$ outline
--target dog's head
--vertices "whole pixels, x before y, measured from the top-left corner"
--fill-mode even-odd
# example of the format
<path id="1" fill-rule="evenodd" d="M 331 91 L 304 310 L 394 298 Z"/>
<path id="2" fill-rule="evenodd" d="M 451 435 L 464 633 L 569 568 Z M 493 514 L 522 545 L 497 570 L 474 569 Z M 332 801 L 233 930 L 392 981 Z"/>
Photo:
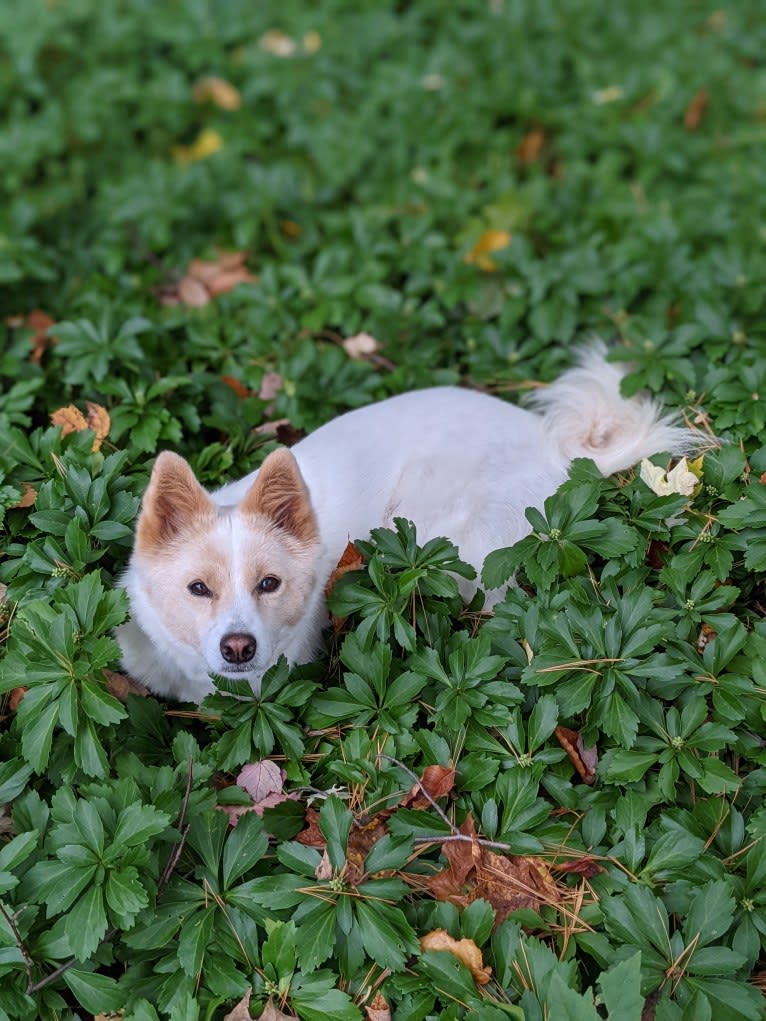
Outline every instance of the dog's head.
<path id="1" fill-rule="evenodd" d="M 167 451 L 157 457 L 138 520 L 133 565 L 141 594 L 132 607 L 140 625 L 158 644 L 157 654 L 173 657 L 178 667 L 198 679 L 212 672 L 247 680 L 257 692 L 263 672 L 284 653 L 289 658 L 306 615 L 316 603 L 317 565 L 320 549 L 318 528 L 305 483 L 292 453 L 280 449 L 268 457 L 241 502 L 233 508 L 220 508 L 200 485 L 185 459 Z"/>

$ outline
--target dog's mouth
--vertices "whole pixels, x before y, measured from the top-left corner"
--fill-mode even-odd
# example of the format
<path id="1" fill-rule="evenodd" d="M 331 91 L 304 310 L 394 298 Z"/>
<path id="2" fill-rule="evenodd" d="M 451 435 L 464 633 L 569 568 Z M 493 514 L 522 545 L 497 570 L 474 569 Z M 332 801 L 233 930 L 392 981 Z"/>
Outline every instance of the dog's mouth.
<path id="1" fill-rule="evenodd" d="M 245 663 L 241 664 L 228 664 L 215 672 L 226 675 L 229 674 L 239 674 L 256 672 L 256 666 L 252 663 Z"/>

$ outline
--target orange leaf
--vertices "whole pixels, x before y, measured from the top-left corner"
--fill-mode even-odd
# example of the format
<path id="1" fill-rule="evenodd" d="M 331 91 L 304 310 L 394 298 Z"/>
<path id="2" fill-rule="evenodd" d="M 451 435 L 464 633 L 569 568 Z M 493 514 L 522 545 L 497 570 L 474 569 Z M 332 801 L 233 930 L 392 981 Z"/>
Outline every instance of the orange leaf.
<path id="1" fill-rule="evenodd" d="M 340 577 L 351 571 L 361 570 L 364 562 L 363 556 L 353 543 L 349 541 L 336 567 L 331 574 L 326 584 L 325 591 L 325 595 L 329 596 L 335 584 Z"/>
<path id="2" fill-rule="evenodd" d="M 470 250 L 465 254 L 464 259 L 466 263 L 478 265 L 480 269 L 489 272 L 495 271 L 497 267 L 494 261 L 489 257 L 489 253 L 505 249 L 512 242 L 512 235 L 505 230 L 489 229 L 482 233 Z"/>
<path id="3" fill-rule="evenodd" d="M 73 432 L 77 432 L 82 431 L 88 428 L 88 423 L 80 410 L 75 405 L 70 405 L 56 410 L 49 416 L 53 425 L 61 427 L 63 437 Z"/>
<path id="4" fill-rule="evenodd" d="M 241 105 L 241 97 L 239 91 L 225 79 L 215 76 L 207 76 L 202 78 L 195 84 L 192 94 L 195 101 L 199 103 L 209 101 L 219 108 L 226 110 L 238 110 Z"/>
<path id="5" fill-rule="evenodd" d="M 709 103 L 709 94 L 707 88 L 701 87 L 697 92 L 689 103 L 685 111 L 684 118 L 684 126 L 689 131 L 696 131 L 699 127 Z"/>
<path id="6" fill-rule="evenodd" d="M 490 981 L 492 968 L 484 965 L 481 951 L 474 941 L 469 939 L 456 940 L 443 929 L 436 929 L 419 939 L 422 951 L 447 951 L 460 960 L 470 971 L 474 979 L 478 985 L 485 985 Z"/>
<path id="7" fill-rule="evenodd" d="M 111 421 L 109 413 L 105 408 L 97 404 L 90 402 L 85 402 L 88 410 L 87 421 L 88 427 L 94 431 L 95 435 L 93 446 L 93 450 L 97 451 L 108 434 L 111 425 Z"/>
<path id="8" fill-rule="evenodd" d="M 226 375 L 226 376 L 221 377 L 223 383 L 227 385 L 241 400 L 249 397 L 254 396 L 254 392 L 250 390 L 234 377 Z"/>

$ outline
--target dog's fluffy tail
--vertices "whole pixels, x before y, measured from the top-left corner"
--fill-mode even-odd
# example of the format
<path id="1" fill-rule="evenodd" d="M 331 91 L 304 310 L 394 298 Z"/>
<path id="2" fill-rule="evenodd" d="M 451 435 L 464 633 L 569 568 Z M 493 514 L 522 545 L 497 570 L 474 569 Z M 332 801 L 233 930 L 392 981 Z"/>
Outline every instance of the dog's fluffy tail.
<path id="1" fill-rule="evenodd" d="M 535 393 L 529 401 L 543 416 L 551 440 L 566 458 L 590 457 L 604 475 L 629 468 L 643 458 L 663 451 L 676 455 L 691 454 L 716 442 L 704 433 L 679 426 L 674 416 L 664 415 L 652 397 L 641 394 L 628 399 L 620 394 L 620 383 L 627 370 L 626 366 L 607 362 L 605 345 L 597 344 L 582 352 L 577 366 L 567 371 L 551 385 Z"/>

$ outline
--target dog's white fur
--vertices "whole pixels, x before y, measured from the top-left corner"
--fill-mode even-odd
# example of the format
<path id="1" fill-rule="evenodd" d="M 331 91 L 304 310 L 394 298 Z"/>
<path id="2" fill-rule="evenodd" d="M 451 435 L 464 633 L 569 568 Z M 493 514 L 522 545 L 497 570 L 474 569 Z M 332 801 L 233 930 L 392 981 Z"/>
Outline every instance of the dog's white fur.
<path id="1" fill-rule="evenodd" d="M 323 589 L 349 538 L 366 537 L 372 528 L 391 525 L 397 515 L 415 521 L 420 542 L 446 535 L 458 545 L 462 557 L 480 570 L 488 552 L 512 544 L 530 531 L 524 508 L 538 506 L 565 480 L 573 457 L 590 456 L 604 475 L 628 468 L 643 457 L 659 452 L 685 453 L 697 447 L 693 432 L 674 425 L 648 397 L 625 399 L 619 394 L 623 369 L 607 362 L 601 347 L 586 351 L 579 364 L 533 398 L 536 413 L 474 391 L 446 387 L 407 393 L 335 418 L 289 451 L 276 451 L 259 470 L 209 495 L 200 487 L 185 460 L 167 451 L 158 457 L 142 507 L 133 554 L 123 582 L 130 595 L 132 619 L 117 631 L 126 671 L 159 694 L 197 702 L 213 689 L 210 672 L 246 679 L 258 694 L 262 675 L 283 653 L 290 662 L 307 662 L 317 653 L 325 616 Z M 251 661 L 231 664 L 223 658 L 221 640 L 232 633 L 253 636 L 257 648 Z M 258 585 L 268 576 L 281 580 L 277 591 L 260 591 Z M 202 581 L 211 595 L 193 595 L 188 586 Z M 487 593 L 490 606 L 503 594 Z M 460 582 L 466 596 L 471 586 Z"/>

